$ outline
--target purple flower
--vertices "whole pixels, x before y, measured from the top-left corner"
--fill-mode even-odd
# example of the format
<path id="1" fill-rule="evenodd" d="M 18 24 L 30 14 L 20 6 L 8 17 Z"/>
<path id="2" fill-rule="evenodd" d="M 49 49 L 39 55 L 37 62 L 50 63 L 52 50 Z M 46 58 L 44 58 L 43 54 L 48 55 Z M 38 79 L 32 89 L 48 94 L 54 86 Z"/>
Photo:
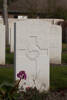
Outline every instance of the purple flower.
<path id="1" fill-rule="evenodd" d="M 21 79 L 25 79 L 25 81 L 27 77 L 25 71 L 20 71 L 17 75 L 17 77 Z"/>

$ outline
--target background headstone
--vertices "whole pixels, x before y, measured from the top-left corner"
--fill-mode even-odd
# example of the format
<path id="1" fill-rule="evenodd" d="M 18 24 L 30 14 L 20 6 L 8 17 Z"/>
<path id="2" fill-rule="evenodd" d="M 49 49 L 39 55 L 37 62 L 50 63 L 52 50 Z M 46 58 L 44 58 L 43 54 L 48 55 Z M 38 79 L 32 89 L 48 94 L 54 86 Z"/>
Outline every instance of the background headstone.
<path id="1" fill-rule="evenodd" d="M 10 29 L 10 52 L 13 53 L 14 51 L 14 23 L 12 23 Z"/>
<path id="2" fill-rule="evenodd" d="M 54 64 L 61 64 L 62 48 L 62 30 L 61 26 L 55 25 L 51 25 L 51 30 L 49 36 L 49 50 L 50 58 L 50 62 Z"/>
<path id="3" fill-rule="evenodd" d="M 13 25 L 15 21 L 16 22 L 18 19 L 15 19 L 15 18 L 10 18 L 8 20 L 9 21 L 9 45 L 10 45 L 10 40 L 11 40 L 11 34 L 14 34 L 14 32 L 13 33 L 11 33 L 14 30 L 11 28 L 15 25 Z M 12 25 L 13 25 L 13 26 Z M 13 37 L 14 38 L 14 37 Z"/>
<path id="4" fill-rule="evenodd" d="M 0 25 L 0 64 L 4 65 L 5 63 L 5 26 L 1 24 Z"/>
<path id="5" fill-rule="evenodd" d="M 65 20 L 61 19 L 43 19 L 46 21 L 52 24 L 53 24 L 57 25 L 59 21 L 60 22 L 63 22 Z"/>
<path id="6" fill-rule="evenodd" d="M 27 19 L 29 17 L 25 16 L 18 16 L 18 19 Z"/>

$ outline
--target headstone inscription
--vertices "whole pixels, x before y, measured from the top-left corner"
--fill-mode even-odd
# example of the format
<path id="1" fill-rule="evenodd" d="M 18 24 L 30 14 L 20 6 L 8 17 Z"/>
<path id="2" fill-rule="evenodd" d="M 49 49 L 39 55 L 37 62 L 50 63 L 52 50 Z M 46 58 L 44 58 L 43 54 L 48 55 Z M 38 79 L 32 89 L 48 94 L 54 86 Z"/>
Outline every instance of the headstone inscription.
<path id="1" fill-rule="evenodd" d="M 49 89 L 49 38 L 48 40 L 49 36 L 50 28 L 50 24 L 46 22 L 44 23 L 43 24 L 41 20 L 33 19 L 34 20 L 28 19 L 30 20 L 25 20 L 22 22 L 20 21 L 16 22 L 15 27 L 15 71 L 16 69 L 15 77 L 19 71 L 23 70 L 27 73 L 27 77 L 26 84 L 24 84 L 24 87 L 34 87 L 36 86 L 39 91 L 47 90 L 46 91 Z M 21 87 L 23 84 L 23 80 L 20 85 Z M 47 29 L 48 27 L 48 31 Z"/>

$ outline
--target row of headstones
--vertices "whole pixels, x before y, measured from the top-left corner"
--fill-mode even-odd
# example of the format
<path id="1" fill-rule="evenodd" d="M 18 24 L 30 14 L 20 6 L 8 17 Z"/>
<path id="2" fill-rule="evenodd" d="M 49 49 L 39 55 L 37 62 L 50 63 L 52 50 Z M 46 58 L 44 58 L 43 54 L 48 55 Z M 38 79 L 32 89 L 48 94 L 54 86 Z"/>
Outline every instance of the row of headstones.
<path id="1" fill-rule="evenodd" d="M 53 63 L 57 64 L 61 64 L 61 60 L 62 46 L 62 30 L 61 26 L 56 25 L 52 24 L 48 21 L 46 21 L 43 19 L 26 19 L 24 20 L 15 20 L 9 24 L 10 35 L 9 36 L 10 46 L 12 45 L 12 47 L 11 47 L 14 51 L 15 55 L 15 77 L 17 78 L 16 76 L 19 71 L 23 70 L 27 73 L 27 77 L 26 84 L 22 85 L 25 87 L 34 87 L 36 86 L 40 91 L 47 90 L 48 90 L 50 85 L 49 86 L 50 81 L 49 83 L 50 78 L 49 71 L 50 62 Z M 0 59 L 4 57 L 5 53 L 5 29 L 4 25 L 1 24 L 0 26 L 1 28 L 0 33 L 1 37 L 0 41 L 1 45 L 0 46 L 1 55 Z M 22 82 L 21 82 L 20 86 L 24 83 L 26 82 L 24 81 Z M 1 60 L 5 61 L 3 59 Z"/>
<path id="2" fill-rule="evenodd" d="M 35 20 L 37 24 L 38 20 L 39 21 L 43 23 L 46 23 L 47 21 L 48 25 L 46 26 L 50 25 L 50 29 L 49 40 L 50 41 L 49 45 L 50 43 L 49 47 L 50 57 L 50 62 L 56 64 L 61 64 L 61 56 L 62 48 L 61 50 L 62 46 L 62 30 L 61 26 L 55 25 L 59 20 L 60 19 L 55 20 L 55 21 L 51 19 L 52 20 L 47 19 L 32 19 L 18 20 L 14 20 L 12 19 L 11 23 L 9 25 L 9 39 L 10 51 L 11 53 L 14 52 L 14 34 L 15 30 L 14 27 L 14 23 L 18 21 L 19 23 L 21 21 L 23 25 L 23 22 L 30 20 L 28 21 L 34 21 Z M 30 26 L 31 30 L 32 30 L 32 26 Z M 52 24 L 53 21 L 55 24 Z M 34 31 L 31 32 L 35 33 L 34 32 Z M 37 25 L 36 28 L 38 27 Z M 48 26 L 47 29 L 48 31 Z"/>
<path id="3" fill-rule="evenodd" d="M 3 18 L 0 17 L 0 65 L 4 65 L 6 60 L 5 59 L 6 59 L 5 55 L 6 55 L 6 35 L 5 35 L 5 25 L 3 24 Z M 12 35 L 10 36 L 11 33 L 14 35 L 14 32 L 13 29 L 11 30 L 11 27 L 13 27 L 14 22 L 18 21 L 20 19 L 16 20 L 16 19 L 12 19 L 10 18 L 10 19 L 8 19 L 8 22 L 9 22 L 9 36 L 7 37 L 8 39 L 7 40 L 9 40 L 10 41 L 8 45 L 10 44 L 10 50 L 11 52 L 14 52 L 14 36 L 13 36 Z M 13 40 L 12 44 L 11 44 L 11 41 Z M 10 27 L 10 26 L 12 26 Z M 13 31 L 13 33 L 12 32 Z M 12 37 L 12 38 L 11 37 Z M 13 48 L 12 48 L 13 47 Z"/>

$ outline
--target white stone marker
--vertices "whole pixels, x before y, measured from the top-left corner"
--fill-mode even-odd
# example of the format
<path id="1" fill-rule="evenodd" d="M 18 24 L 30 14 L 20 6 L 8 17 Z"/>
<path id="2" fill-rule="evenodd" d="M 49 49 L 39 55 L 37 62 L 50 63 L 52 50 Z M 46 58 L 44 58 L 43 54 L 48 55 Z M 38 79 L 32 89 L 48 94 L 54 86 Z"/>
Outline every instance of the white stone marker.
<path id="1" fill-rule="evenodd" d="M 14 51 L 14 23 L 21 20 L 22 22 L 23 18 L 22 20 L 20 19 L 16 19 L 12 18 L 14 19 L 9 19 L 9 39 L 10 51 L 12 54 Z"/>
<path id="2" fill-rule="evenodd" d="M 14 23 L 12 23 L 10 29 L 10 52 L 13 53 L 14 51 Z"/>
<path id="3" fill-rule="evenodd" d="M 63 22 L 65 20 L 61 19 L 43 19 L 46 21 L 52 24 L 57 24 L 59 22 Z"/>
<path id="4" fill-rule="evenodd" d="M 1 24 L 0 25 L 0 64 L 4 65 L 5 63 L 5 26 Z"/>
<path id="5" fill-rule="evenodd" d="M 58 22 L 63 22 L 65 20 L 63 19 L 54 19 L 54 24 L 58 24 Z"/>
<path id="6" fill-rule="evenodd" d="M 51 28 L 51 30 L 49 36 L 49 50 L 50 58 L 50 62 L 54 64 L 61 64 L 61 60 L 62 50 L 62 30 L 61 26 L 56 25 L 52 25 Z"/>
<path id="7" fill-rule="evenodd" d="M 18 19 L 27 19 L 29 17 L 25 16 L 18 16 Z"/>
<path id="8" fill-rule="evenodd" d="M 19 71 L 23 70 L 27 73 L 27 77 L 26 84 L 23 85 L 23 83 L 24 81 L 21 82 L 20 86 L 22 86 L 22 85 L 25 87 L 34 87 L 36 86 L 39 91 L 43 91 L 46 90 L 46 92 L 49 88 L 49 79 L 50 81 L 49 76 L 49 49 L 48 51 L 49 45 L 49 40 L 48 42 L 49 38 L 48 40 L 49 35 L 48 35 L 50 31 L 50 24 L 45 22 L 44 24 L 43 21 L 37 20 L 38 19 L 32 20 L 28 19 L 30 20 L 25 20 L 22 22 L 23 21 L 16 22 L 15 27 L 16 28 L 15 31 L 16 32 L 15 35 L 15 43 L 16 41 L 15 48 L 15 68 L 16 66 L 15 71 L 16 69 L 15 77 Z M 47 29 L 48 27 L 48 31 Z"/>
<path id="9" fill-rule="evenodd" d="M 19 19 L 9 19 L 9 45 L 10 45 L 10 51 L 12 53 L 14 52 L 14 24 L 15 22 L 20 21 Z M 22 21 L 22 20 L 21 20 Z"/>
<path id="10" fill-rule="evenodd" d="M 10 45 L 11 35 L 12 34 L 11 31 L 13 31 L 13 28 L 12 27 L 15 26 L 13 25 L 15 21 L 16 23 L 17 19 L 14 18 L 9 18 L 8 21 L 9 22 L 9 45 Z M 14 34 L 14 32 L 13 33 Z M 13 25 L 13 26 L 12 25 Z M 14 38 L 14 37 L 13 37 Z"/>
<path id="11" fill-rule="evenodd" d="M 3 24 L 3 20 L 4 19 L 0 18 L 0 24 Z"/>

